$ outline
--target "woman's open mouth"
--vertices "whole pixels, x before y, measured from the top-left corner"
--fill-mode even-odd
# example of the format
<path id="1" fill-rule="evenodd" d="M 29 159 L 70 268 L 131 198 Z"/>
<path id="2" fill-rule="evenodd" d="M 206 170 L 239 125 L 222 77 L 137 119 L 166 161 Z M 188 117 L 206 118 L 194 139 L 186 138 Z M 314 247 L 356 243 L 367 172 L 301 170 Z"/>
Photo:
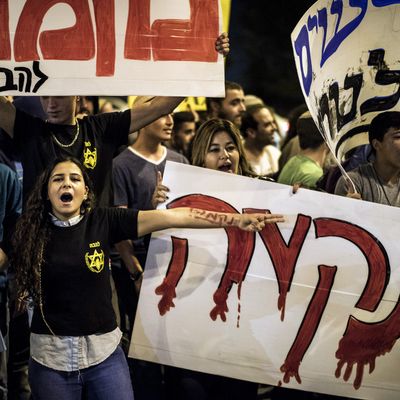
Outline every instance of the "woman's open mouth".
<path id="1" fill-rule="evenodd" d="M 72 201 L 73 199 L 73 197 L 71 193 L 64 193 L 60 196 L 60 200 L 64 203 L 67 203 Z"/>
<path id="2" fill-rule="evenodd" d="M 230 172 L 231 170 L 232 164 L 225 164 L 221 166 L 218 169 L 221 171 L 226 172 Z"/>

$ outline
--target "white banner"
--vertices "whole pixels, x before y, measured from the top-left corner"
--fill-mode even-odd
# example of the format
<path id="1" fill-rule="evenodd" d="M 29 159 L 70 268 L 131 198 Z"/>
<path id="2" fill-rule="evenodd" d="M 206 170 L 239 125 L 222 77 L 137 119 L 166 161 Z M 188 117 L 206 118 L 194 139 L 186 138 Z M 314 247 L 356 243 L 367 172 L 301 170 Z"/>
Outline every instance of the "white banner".
<path id="1" fill-rule="evenodd" d="M 360 144 L 368 143 L 367 133 L 370 122 L 380 112 L 390 110 L 399 111 L 400 85 L 400 52 L 398 44 L 400 40 L 400 0 L 319 0 L 305 14 L 291 34 L 296 65 L 302 90 L 310 112 L 332 150 L 340 160 L 347 151 Z"/>
<path id="2" fill-rule="evenodd" d="M 399 303 L 400 280 L 398 234 L 400 209 L 303 189 L 293 196 L 291 187 L 211 170 L 168 162 L 163 180 L 170 189 L 168 207 L 189 206 L 218 211 L 249 212 L 264 210 L 286 214 L 287 222 L 278 225 L 270 224 L 260 233 L 254 234 L 233 229 L 195 230 L 169 230 L 152 235 L 129 355 L 149 361 L 258 382 L 363 399 L 398 399 L 400 395 L 398 373 L 400 366 L 400 349 L 396 342 L 400 332 Z"/>
<path id="3" fill-rule="evenodd" d="M 0 2 L 0 94 L 19 95 L 119 95 L 224 96 L 224 72 L 223 57 L 215 51 L 215 41 L 222 29 L 222 17 L 218 0 L 171 0 L 167 2 L 163 0 L 6 0 Z"/>

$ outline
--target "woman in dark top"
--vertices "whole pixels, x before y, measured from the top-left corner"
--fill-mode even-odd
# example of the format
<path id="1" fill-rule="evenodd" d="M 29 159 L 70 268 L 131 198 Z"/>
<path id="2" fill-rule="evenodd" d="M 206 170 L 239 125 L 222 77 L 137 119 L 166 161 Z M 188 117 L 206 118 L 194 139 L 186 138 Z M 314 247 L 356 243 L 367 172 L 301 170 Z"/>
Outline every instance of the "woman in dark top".
<path id="1" fill-rule="evenodd" d="M 110 247 L 113 243 L 142 236 L 151 232 L 172 227 L 209 228 L 232 226 L 251 231 L 262 229 L 267 222 L 278 222 L 283 220 L 282 216 L 258 214 L 233 214 L 211 213 L 204 218 L 199 210 L 186 208 L 163 210 L 141 211 L 117 208 L 96 208 L 93 204 L 93 193 L 86 173 L 80 162 L 71 157 L 57 160 L 43 172 L 34 188 L 27 203 L 25 211 L 18 222 L 13 241 L 14 247 L 13 263 L 16 267 L 18 292 L 21 300 L 33 297 L 34 311 L 31 329 L 31 355 L 29 374 L 33 399 L 76 400 L 86 399 L 117 400 L 134 399 L 128 369 L 124 355 L 118 344 L 121 337 L 112 307 L 108 264 Z"/>

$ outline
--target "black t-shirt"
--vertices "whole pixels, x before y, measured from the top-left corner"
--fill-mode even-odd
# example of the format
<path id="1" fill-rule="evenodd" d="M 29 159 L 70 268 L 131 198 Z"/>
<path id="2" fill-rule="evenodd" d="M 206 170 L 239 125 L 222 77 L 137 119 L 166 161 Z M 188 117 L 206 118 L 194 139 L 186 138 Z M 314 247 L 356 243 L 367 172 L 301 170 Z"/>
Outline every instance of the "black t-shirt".
<path id="1" fill-rule="evenodd" d="M 109 255 L 111 245 L 124 239 L 135 239 L 137 235 L 137 219 L 138 211 L 118 208 L 96 208 L 75 225 L 70 227 L 60 227 L 51 225 L 50 237 L 44 252 L 44 261 L 41 273 L 43 309 L 46 322 L 57 336 L 79 336 L 110 332 L 117 326 L 111 300 L 110 274 L 109 267 Z M 43 320 L 39 309 L 35 307 L 31 329 L 33 333 L 44 334 L 51 334 Z"/>
<path id="2" fill-rule="evenodd" d="M 14 139 L 21 152 L 21 160 L 23 168 L 23 197 L 25 202 L 37 179 L 37 178 L 50 163 L 59 156 L 72 156 L 80 160 L 85 167 L 93 183 L 97 202 L 100 206 L 107 206 L 112 204 L 112 186 L 111 182 L 112 166 L 112 159 L 118 147 L 127 142 L 130 123 L 130 110 L 119 112 L 100 114 L 83 118 L 78 120 L 80 132 L 77 141 L 70 147 L 65 148 L 58 145 L 52 137 L 54 134 L 60 143 L 67 144 L 71 143 L 76 131 L 76 126 L 51 124 L 17 109 L 14 130 Z"/>

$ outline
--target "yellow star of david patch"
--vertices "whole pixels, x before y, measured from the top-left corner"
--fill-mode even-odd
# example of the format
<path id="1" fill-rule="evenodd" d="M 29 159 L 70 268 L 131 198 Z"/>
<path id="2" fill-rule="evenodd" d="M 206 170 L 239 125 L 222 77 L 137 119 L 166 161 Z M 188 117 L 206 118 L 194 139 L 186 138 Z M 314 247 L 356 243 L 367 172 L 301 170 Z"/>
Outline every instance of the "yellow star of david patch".
<path id="1" fill-rule="evenodd" d="M 102 271 L 104 267 L 104 253 L 102 250 L 99 252 L 95 249 L 93 254 L 89 254 L 88 251 L 85 255 L 85 261 L 88 268 L 93 272 L 98 273 Z"/>
<path id="2" fill-rule="evenodd" d="M 92 151 L 88 148 L 87 147 L 84 151 L 83 156 L 84 154 L 84 159 L 83 163 L 86 168 L 90 169 L 94 169 L 97 163 L 97 150 L 96 148 Z"/>

